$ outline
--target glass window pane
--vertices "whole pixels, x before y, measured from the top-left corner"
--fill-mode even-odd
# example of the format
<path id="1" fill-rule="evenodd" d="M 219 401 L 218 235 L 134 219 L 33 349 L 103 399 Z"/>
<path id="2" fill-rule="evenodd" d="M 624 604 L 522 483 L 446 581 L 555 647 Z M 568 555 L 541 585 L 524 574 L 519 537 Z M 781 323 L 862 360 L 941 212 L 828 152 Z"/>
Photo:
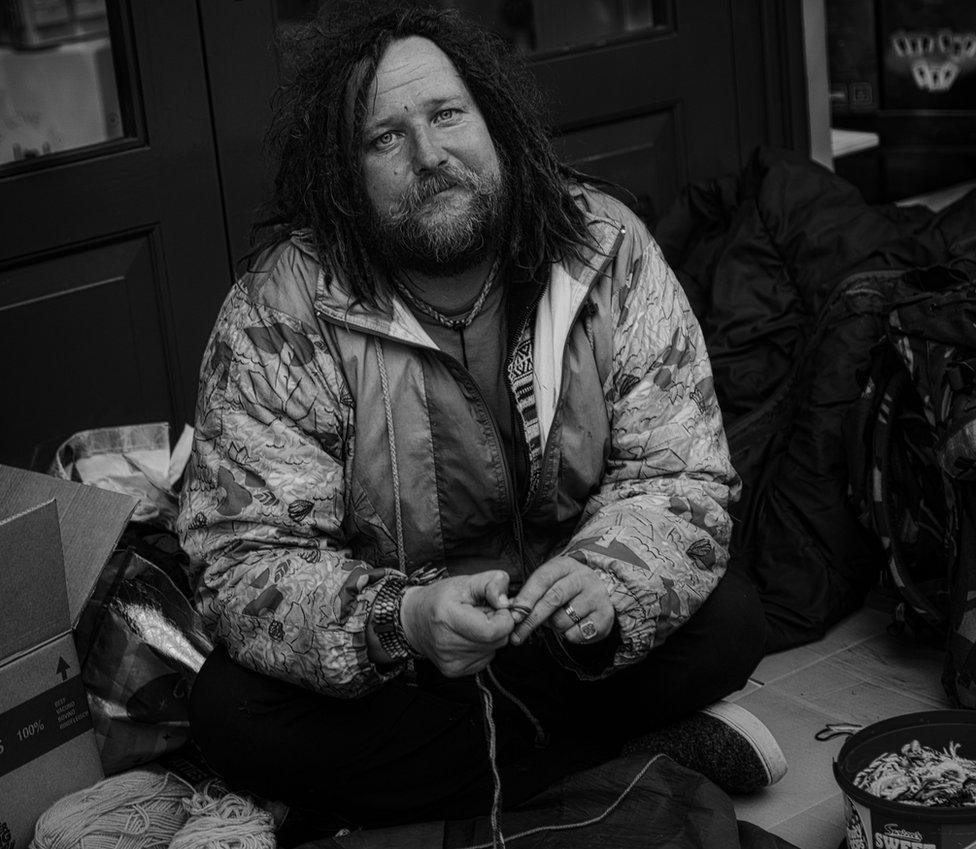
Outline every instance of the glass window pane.
<path id="1" fill-rule="evenodd" d="M 527 54 L 567 48 L 588 46 L 668 25 L 669 0 L 518 0 L 406 0 L 402 5 L 426 5 L 457 9 L 467 16 L 495 30 L 522 52 Z M 308 20 L 327 0 L 277 0 L 278 21 L 292 23 Z"/>
<path id="2" fill-rule="evenodd" d="M 0 4 L 0 170 L 9 170 L 25 160 L 99 144 L 125 135 L 120 103 L 105 0 L 6 0 Z"/>

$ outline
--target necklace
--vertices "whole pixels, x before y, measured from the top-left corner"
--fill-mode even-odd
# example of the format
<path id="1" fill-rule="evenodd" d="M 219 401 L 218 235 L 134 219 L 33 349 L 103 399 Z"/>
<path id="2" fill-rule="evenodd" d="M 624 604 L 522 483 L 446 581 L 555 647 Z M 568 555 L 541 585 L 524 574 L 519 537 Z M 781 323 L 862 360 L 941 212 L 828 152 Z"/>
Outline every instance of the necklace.
<path id="1" fill-rule="evenodd" d="M 475 301 L 465 315 L 457 318 L 450 318 L 442 313 L 412 292 L 408 286 L 393 278 L 394 285 L 399 293 L 415 308 L 446 328 L 459 332 L 463 331 L 470 325 L 481 310 L 494 284 L 499 266 L 499 260 L 496 258 Z"/>

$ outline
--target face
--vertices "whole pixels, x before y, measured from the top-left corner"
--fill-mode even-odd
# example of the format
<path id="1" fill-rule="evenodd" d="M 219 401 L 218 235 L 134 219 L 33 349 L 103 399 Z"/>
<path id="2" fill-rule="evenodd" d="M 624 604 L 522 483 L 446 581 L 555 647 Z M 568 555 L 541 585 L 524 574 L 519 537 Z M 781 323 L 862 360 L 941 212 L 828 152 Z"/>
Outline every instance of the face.
<path id="1" fill-rule="evenodd" d="M 363 177 L 370 208 L 370 245 L 393 264 L 435 275 L 444 275 L 467 268 L 484 257 L 501 216 L 503 193 L 498 155 L 482 115 L 467 88 L 448 57 L 431 41 L 416 36 L 393 42 L 381 59 L 367 101 L 369 105 L 361 136 Z"/>

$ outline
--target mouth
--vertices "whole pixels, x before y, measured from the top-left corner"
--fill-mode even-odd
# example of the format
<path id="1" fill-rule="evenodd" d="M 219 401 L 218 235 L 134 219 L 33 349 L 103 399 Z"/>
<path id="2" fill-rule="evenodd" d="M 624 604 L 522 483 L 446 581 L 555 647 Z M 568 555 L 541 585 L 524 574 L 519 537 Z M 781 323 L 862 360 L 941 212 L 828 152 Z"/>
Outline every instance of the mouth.
<path id="1" fill-rule="evenodd" d="M 421 209 L 427 208 L 438 205 L 442 202 L 446 201 L 466 191 L 464 187 L 458 184 L 454 184 L 437 191 L 425 199 L 421 205 Z"/>
<path id="2" fill-rule="evenodd" d="M 461 190 L 463 187 L 456 183 L 453 183 L 443 188 L 438 190 L 432 197 L 436 197 L 455 191 Z"/>

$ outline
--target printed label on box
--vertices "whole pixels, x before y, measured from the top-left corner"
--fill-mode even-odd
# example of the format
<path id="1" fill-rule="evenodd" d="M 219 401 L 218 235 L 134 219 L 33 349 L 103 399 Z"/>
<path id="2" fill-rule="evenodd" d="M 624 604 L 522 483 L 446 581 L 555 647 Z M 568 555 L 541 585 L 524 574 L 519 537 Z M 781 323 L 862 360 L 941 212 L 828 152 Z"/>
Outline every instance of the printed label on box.
<path id="1" fill-rule="evenodd" d="M 75 675 L 44 692 L 16 706 L 0 715 L 0 776 L 5 775 L 92 728 L 92 722 L 85 690 L 79 675 Z"/>

